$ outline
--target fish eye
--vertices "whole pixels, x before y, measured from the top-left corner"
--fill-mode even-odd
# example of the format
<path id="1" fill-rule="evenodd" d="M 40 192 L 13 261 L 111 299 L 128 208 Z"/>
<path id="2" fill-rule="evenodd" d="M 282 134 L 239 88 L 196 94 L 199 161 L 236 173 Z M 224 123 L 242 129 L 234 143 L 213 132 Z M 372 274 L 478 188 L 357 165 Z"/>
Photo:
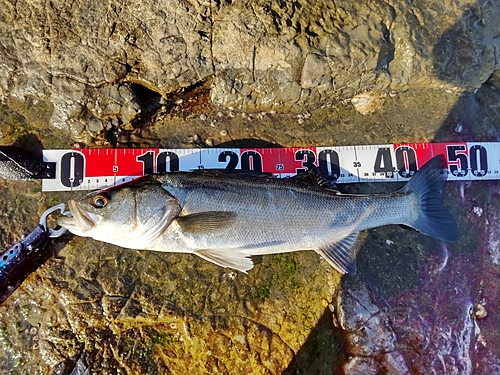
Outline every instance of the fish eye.
<path id="1" fill-rule="evenodd" d="M 93 203 L 95 207 L 100 208 L 107 206 L 108 200 L 104 195 L 96 195 L 93 199 Z"/>

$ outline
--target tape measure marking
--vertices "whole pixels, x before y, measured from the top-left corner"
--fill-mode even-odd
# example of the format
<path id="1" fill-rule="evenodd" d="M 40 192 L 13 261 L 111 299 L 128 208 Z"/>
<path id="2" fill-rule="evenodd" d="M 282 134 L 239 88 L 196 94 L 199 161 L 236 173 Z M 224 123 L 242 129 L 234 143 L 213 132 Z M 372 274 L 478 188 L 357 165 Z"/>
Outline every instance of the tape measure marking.
<path id="1" fill-rule="evenodd" d="M 425 143 L 324 147 L 272 148 L 221 148 L 199 149 L 170 149 L 148 148 L 122 149 L 44 150 L 44 161 L 56 163 L 56 179 L 45 179 L 42 183 L 42 191 L 51 191 L 92 190 L 120 184 L 149 173 L 159 173 L 197 169 L 222 169 L 233 170 L 238 169 L 272 173 L 278 177 L 286 177 L 295 175 L 313 167 L 318 167 L 322 173 L 338 183 L 367 182 L 388 182 L 407 181 L 422 166 L 435 155 L 441 154 L 445 156 L 449 169 L 448 180 L 468 181 L 473 180 L 491 180 L 500 179 L 500 143 L 492 142 L 452 142 L 448 143 Z"/>

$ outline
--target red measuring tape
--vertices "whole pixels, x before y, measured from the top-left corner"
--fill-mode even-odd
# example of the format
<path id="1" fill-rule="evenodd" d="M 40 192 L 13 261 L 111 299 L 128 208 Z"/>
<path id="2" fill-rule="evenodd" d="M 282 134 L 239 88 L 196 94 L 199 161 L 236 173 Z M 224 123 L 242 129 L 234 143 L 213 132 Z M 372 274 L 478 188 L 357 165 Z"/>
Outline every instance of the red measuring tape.
<path id="1" fill-rule="evenodd" d="M 337 183 L 374 182 L 388 182 L 407 181 L 422 166 L 435 155 L 441 154 L 445 156 L 449 168 L 448 180 L 489 180 L 500 179 L 500 143 L 492 142 L 452 142 L 448 143 L 423 143 L 322 147 L 272 148 L 218 148 L 196 149 L 170 149 L 148 148 L 53 150 L 44 150 L 44 161 L 55 163 L 55 179 L 44 179 L 42 183 L 42 191 L 92 190 L 123 183 L 146 174 L 199 169 L 238 169 L 271 173 L 278 177 L 292 176 L 313 167 L 319 168 L 323 175 L 328 176 Z"/>

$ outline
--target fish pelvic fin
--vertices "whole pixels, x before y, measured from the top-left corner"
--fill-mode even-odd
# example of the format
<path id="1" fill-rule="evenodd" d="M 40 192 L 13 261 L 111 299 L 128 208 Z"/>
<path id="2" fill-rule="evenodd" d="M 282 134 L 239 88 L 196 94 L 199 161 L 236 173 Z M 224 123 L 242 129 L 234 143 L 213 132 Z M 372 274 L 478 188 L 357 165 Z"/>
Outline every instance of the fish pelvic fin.
<path id="1" fill-rule="evenodd" d="M 225 229 L 233 223 L 237 215 L 235 212 L 225 211 L 209 211 L 205 212 L 200 212 L 178 217 L 176 220 L 183 231 L 191 233 L 210 234 L 218 232 L 221 230 Z"/>
<path id="2" fill-rule="evenodd" d="M 356 274 L 355 255 L 355 245 L 360 232 L 355 232 L 339 241 L 322 246 L 315 251 L 320 255 L 333 267 L 343 274 L 347 273 Z"/>
<path id="3" fill-rule="evenodd" d="M 254 265 L 252 260 L 240 249 L 200 249 L 194 251 L 194 255 L 195 254 L 204 259 L 220 266 L 235 269 L 244 273 L 253 268 Z"/>
<path id="4" fill-rule="evenodd" d="M 443 155 L 438 155 L 433 158 L 424 165 L 412 178 L 400 192 L 405 193 L 413 193 L 417 200 L 418 211 L 418 216 L 416 220 L 408 225 L 422 233 L 444 241 L 451 242 L 457 241 L 459 237 L 459 232 L 456 222 L 444 205 L 444 196 L 447 172 L 445 159 Z"/>

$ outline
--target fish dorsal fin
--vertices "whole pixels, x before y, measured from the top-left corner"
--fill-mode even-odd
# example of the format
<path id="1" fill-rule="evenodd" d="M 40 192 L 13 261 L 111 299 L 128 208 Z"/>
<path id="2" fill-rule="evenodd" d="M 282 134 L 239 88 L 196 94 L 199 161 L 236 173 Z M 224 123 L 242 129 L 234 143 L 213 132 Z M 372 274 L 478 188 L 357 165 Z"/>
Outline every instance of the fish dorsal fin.
<path id="1" fill-rule="evenodd" d="M 247 257 L 245 253 L 239 249 L 201 249 L 193 251 L 195 254 L 204 259 L 220 266 L 235 269 L 245 273 L 249 270 L 253 268 L 253 261 Z"/>
<path id="2" fill-rule="evenodd" d="M 191 233 L 208 234 L 215 233 L 230 226 L 234 221 L 237 215 L 235 212 L 229 211 L 207 211 L 205 212 L 200 212 L 178 217 L 176 220 L 183 231 Z"/>
<path id="3" fill-rule="evenodd" d="M 354 247 L 360 232 L 355 232 L 337 242 L 328 244 L 322 246 L 316 251 L 333 267 L 342 273 L 356 273 L 355 258 Z"/>
<path id="4" fill-rule="evenodd" d="M 291 177 L 291 180 L 304 183 L 304 184 L 322 187 L 326 188 L 331 189 L 331 183 L 325 178 L 321 174 L 316 168 L 312 168 L 302 173 L 300 173 L 295 176 Z"/>

